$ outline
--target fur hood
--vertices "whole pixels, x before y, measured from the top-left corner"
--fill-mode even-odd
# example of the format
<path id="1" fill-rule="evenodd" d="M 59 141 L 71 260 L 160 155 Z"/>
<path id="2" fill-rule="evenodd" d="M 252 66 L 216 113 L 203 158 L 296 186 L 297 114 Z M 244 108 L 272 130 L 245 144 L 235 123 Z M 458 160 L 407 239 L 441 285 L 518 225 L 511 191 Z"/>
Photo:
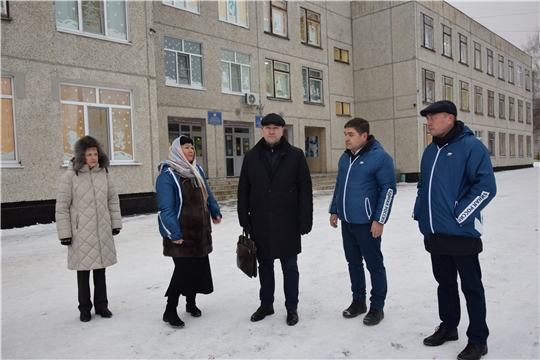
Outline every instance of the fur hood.
<path id="1" fill-rule="evenodd" d="M 98 160 L 100 168 L 106 168 L 110 166 L 110 161 L 108 156 L 103 149 L 103 148 L 99 141 L 94 138 L 90 136 L 84 136 L 78 140 L 75 144 L 74 149 L 74 156 L 71 161 L 73 162 L 73 170 L 78 171 L 86 164 L 85 153 L 86 149 L 92 147 L 96 147 L 98 151 Z"/>

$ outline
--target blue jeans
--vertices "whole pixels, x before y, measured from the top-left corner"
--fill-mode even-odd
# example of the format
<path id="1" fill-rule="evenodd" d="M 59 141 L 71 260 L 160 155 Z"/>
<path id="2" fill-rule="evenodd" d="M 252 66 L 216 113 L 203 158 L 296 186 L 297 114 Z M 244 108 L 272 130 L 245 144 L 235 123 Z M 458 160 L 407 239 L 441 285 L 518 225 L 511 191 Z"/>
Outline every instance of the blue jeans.
<path id="1" fill-rule="evenodd" d="M 458 290 L 457 276 L 459 272 L 461 287 L 465 297 L 467 310 L 469 317 L 469 325 L 466 333 L 469 341 L 468 342 L 475 345 L 486 345 L 489 332 L 486 321 L 486 306 L 484 290 L 481 278 L 481 270 L 478 257 L 478 254 L 463 256 L 451 256 L 431 254 L 433 273 L 435 278 L 439 285 L 437 291 L 438 297 L 439 315 L 442 322 L 440 326 L 444 329 L 450 332 L 456 332 L 460 321 L 460 300 Z"/>
<path id="2" fill-rule="evenodd" d="M 370 300 L 372 309 L 379 310 L 383 310 L 387 291 L 387 283 L 386 272 L 383 261 L 383 256 L 381 250 L 381 237 L 373 238 L 371 234 L 371 224 L 355 224 L 341 221 L 342 229 L 343 245 L 346 259 L 348 264 L 353 300 L 362 301 L 366 301 L 366 284 L 363 260 L 365 260 L 367 269 L 369 270 L 372 286 Z"/>
<path id="3" fill-rule="evenodd" d="M 280 258 L 284 281 L 285 306 L 287 310 L 297 310 L 299 287 L 299 273 L 297 263 L 297 255 L 286 258 Z M 259 267 L 260 293 L 260 297 L 261 305 L 268 307 L 273 307 L 275 286 L 274 269 L 274 259 L 264 259 L 258 258 Z"/>

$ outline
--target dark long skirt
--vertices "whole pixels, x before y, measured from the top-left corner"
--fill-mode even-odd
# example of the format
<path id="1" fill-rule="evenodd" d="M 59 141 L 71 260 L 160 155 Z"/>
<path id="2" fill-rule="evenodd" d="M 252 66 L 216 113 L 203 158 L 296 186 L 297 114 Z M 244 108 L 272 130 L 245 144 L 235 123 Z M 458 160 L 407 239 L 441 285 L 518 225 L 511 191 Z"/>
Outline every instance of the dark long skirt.
<path id="1" fill-rule="evenodd" d="M 206 256 L 199 258 L 191 257 L 187 258 L 173 257 L 173 259 L 175 266 L 173 274 L 171 278 L 170 284 L 165 296 L 169 298 L 167 303 L 172 304 L 177 303 L 180 295 L 184 295 L 188 298 L 195 298 L 196 293 L 209 294 L 213 292 L 213 284 L 208 254 Z"/>

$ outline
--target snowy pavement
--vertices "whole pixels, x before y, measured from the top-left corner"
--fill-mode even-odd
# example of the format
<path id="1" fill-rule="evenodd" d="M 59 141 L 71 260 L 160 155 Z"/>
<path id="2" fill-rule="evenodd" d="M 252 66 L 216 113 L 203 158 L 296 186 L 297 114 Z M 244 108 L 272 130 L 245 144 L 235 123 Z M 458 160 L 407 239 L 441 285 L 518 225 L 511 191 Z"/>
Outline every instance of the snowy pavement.
<path id="1" fill-rule="evenodd" d="M 107 269 L 109 307 L 114 316 L 109 320 L 94 315 L 89 323 L 80 323 L 77 305 L 76 272 L 66 269 L 66 250 L 57 239 L 54 223 L 1 231 L 2 257 L 2 359 L 157 359 L 178 358 L 215 359 L 313 359 L 454 359 L 467 343 L 466 330 L 468 319 L 463 297 L 459 340 L 436 347 L 423 346 L 422 339 L 433 332 L 439 321 L 437 313 L 436 284 L 432 274 L 429 255 L 424 249 L 421 235 L 411 216 L 417 184 L 399 184 L 392 212 L 383 233 L 383 251 L 388 279 L 388 291 L 384 319 L 378 326 L 363 326 L 362 316 L 348 320 L 340 314 L 351 302 L 349 277 L 341 243 L 340 229 L 330 228 L 328 209 L 331 191 L 316 192 L 314 199 L 314 227 L 312 232 L 303 238 L 303 252 L 299 255 L 300 285 L 299 322 L 295 327 L 286 325 L 280 265 L 276 262 L 275 314 L 253 324 L 249 318 L 258 306 L 259 279 L 250 279 L 237 269 L 235 259 L 236 240 L 241 231 L 237 219 L 235 202 L 222 203 L 223 222 L 213 226 L 214 251 L 210 255 L 215 290 L 213 294 L 198 296 L 197 303 L 203 314 L 201 318 L 192 318 L 180 305 L 178 314 L 186 323 L 185 328 L 174 329 L 161 320 L 166 301 L 164 296 L 173 268 L 172 260 L 163 256 L 155 214 L 123 218 L 124 228 L 116 240 L 119 263 Z M 484 212 L 484 252 L 480 255 L 488 309 L 489 353 L 481 359 L 539 359 L 539 167 L 496 173 L 498 194 Z"/>

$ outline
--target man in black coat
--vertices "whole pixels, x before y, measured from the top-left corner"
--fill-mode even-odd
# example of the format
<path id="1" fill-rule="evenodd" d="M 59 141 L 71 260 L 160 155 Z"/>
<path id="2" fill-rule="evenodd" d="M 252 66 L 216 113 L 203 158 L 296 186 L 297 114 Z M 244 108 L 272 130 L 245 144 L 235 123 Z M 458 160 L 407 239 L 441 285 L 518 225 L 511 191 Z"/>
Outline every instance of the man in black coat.
<path id="1" fill-rule="evenodd" d="M 298 321 L 297 305 L 298 301 L 299 275 L 296 256 L 301 252 L 301 236 L 311 232 L 313 220 L 313 201 L 311 175 L 303 151 L 289 144 L 283 136 L 285 122 L 281 116 L 271 113 L 264 117 L 261 122 L 263 138 L 244 156 L 238 187 L 238 204 L 237 209 L 240 225 L 249 232 L 257 247 L 257 257 L 259 265 L 260 295 L 261 305 L 252 316 L 250 321 L 258 321 L 274 313 L 273 307 L 275 286 L 274 271 L 274 259 L 280 259 L 284 278 L 285 306 L 287 310 L 287 325 L 295 325 Z"/>

